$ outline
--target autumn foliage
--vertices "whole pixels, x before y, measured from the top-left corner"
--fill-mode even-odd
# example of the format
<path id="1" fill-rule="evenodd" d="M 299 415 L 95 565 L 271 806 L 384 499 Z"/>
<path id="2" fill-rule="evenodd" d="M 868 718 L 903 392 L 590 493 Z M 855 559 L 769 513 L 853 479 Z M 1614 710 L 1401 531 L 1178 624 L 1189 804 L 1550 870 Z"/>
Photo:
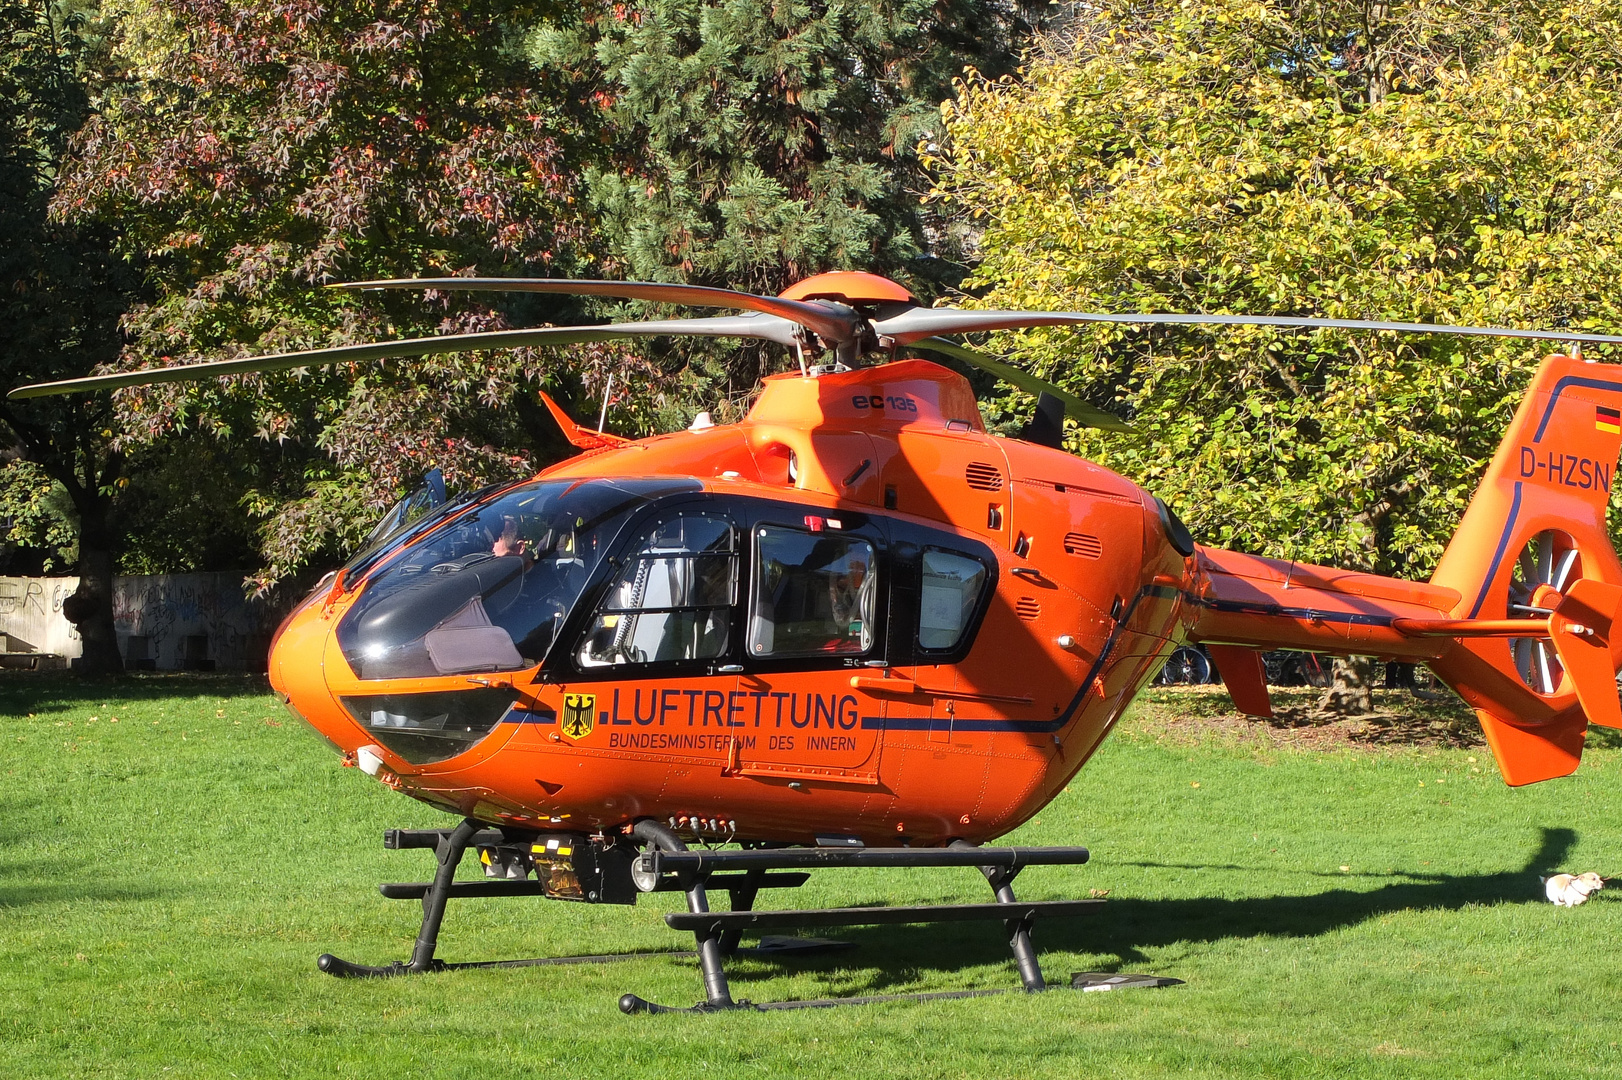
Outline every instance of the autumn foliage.
<path id="1" fill-rule="evenodd" d="M 590 252 L 563 149 L 571 121 L 549 103 L 532 70 L 507 48 L 518 17 L 533 17 L 535 6 L 492 0 L 331 5 L 302 0 L 265 5 L 205 0 L 130 1 L 119 14 L 112 56 L 123 77 L 77 137 L 54 204 L 60 216 L 120 222 L 125 249 L 152 261 L 159 298 L 131 315 L 125 366 L 292 350 L 389 336 L 504 327 L 504 313 L 459 299 L 398 296 L 378 301 L 320 288 L 332 281 L 461 272 L 498 274 L 578 264 Z M 252 507 L 267 517 L 271 577 L 327 547 L 341 552 L 372 513 L 434 463 L 460 484 L 532 472 L 537 436 L 510 407 L 511 398 L 546 375 L 546 357 L 524 354 L 440 358 L 404 372 L 378 365 L 128 392 L 120 402 L 130 442 L 151 442 L 193 422 L 221 437 L 299 442 L 312 450 L 304 474 L 249 495 Z"/>
<path id="2" fill-rule="evenodd" d="M 931 271 L 930 211 L 919 204 L 918 139 L 939 132 L 939 103 L 964 64 L 1010 71 L 1028 25 L 1024 3 L 881 1 L 858 8 L 677 2 L 563 4 L 517 0 L 390 0 L 364 5 L 228 0 L 108 0 L 101 10 L 109 43 L 102 101 L 65 161 L 54 210 L 62 220 L 117 222 L 123 252 L 148 260 L 156 299 L 130 314 L 124 367 L 230 357 L 400 336 L 650 314 L 526 298 L 344 294 L 320 288 L 333 281 L 433 274 L 620 276 L 698 281 L 774 291 L 811 271 L 848 267 L 906 273 Z M 592 413 L 611 374 L 621 429 L 643 434 L 749 395 L 759 374 L 785 358 L 737 346 L 694 351 L 662 343 L 471 355 L 126 391 L 119 395 L 120 446 L 150 445 L 185 430 L 278 449 L 288 460 L 247 487 L 243 503 L 264 522 L 265 581 L 348 551 L 378 512 L 432 464 L 463 489 L 533 471 L 557 451 L 558 435 L 533 396 L 545 384 Z"/>

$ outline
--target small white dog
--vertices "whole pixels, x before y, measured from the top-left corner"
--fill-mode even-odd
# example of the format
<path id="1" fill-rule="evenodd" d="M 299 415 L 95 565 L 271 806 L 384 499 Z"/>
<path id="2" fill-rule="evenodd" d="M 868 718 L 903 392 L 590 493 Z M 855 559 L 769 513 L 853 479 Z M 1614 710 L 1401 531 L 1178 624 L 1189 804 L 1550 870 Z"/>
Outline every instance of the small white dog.
<path id="1" fill-rule="evenodd" d="M 1547 897 L 1554 905 L 1573 907 L 1585 903 L 1590 894 L 1604 887 L 1604 881 L 1597 873 L 1589 872 L 1578 875 L 1558 874 L 1539 879 L 1544 883 Z"/>

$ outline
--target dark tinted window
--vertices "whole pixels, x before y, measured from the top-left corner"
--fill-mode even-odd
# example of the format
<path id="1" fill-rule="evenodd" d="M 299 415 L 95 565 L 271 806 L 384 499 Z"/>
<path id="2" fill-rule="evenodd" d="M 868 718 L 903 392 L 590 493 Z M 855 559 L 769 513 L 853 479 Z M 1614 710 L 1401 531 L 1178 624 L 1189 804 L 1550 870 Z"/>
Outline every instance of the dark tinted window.
<path id="1" fill-rule="evenodd" d="M 346 697 L 342 699 L 344 706 L 377 742 L 413 764 L 426 764 L 452 758 L 482 740 L 510 710 L 514 699 L 509 691 L 471 688 L 459 691 Z"/>
<path id="2" fill-rule="evenodd" d="M 754 586 L 749 618 L 748 652 L 753 658 L 861 654 L 873 647 L 876 581 L 873 545 L 864 540 L 768 525 L 755 528 Z"/>

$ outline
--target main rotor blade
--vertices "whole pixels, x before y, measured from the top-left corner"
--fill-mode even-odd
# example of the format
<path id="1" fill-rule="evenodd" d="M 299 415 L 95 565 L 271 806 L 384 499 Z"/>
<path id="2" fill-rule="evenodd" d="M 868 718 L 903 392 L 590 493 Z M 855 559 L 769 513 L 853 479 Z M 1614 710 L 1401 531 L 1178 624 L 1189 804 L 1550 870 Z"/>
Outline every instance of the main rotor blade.
<path id="1" fill-rule="evenodd" d="M 1092 406 L 1073 394 L 1055 385 L 985 354 L 943 339 L 930 337 L 911 342 L 910 348 L 941 353 L 985 370 L 1014 385 L 1033 394 L 1049 393 L 1063 401 L 1066 413 L 1082 426 L 1133 434 L 1135 429 L 1114 415 Z"/>
<path id="2" fill-rule="evenodd" d="M 332 288 L 366 291 L 397 289 L 428 289 L 451 291 L 523 292 L 614 297 L 699 306 L 738 308 L 778 316 L 804 326 L 832 345 L 855 341 L 863 320 L 852 310 L 839 306 L 763 296 L 724 289 L 656 282 L 615 282 L 596 280 L 515 278 L 450 278 L 392 279 L 334 284 Z"/>
<path id="3" fill-rule="evenodd" d="M 343 363 L 518 347 L 557 345 L 670 335 L 759 338 L 792 346 L 798 338 L 797 324 L 771 316 L 744 315 L 697 319 L 684 319 L 615 324 L 592 327 L 564 327 L 495 331 L 381 342 L 105 374 L 19 387 L 6 394 L 11 400 L 256 372 L 267 372 Z"/>
<path id="4" fill-rule="evenodd" d="M 1622 343 L 1622 335 L 1589 334 L 1557 330 L 1531 330 L 1418 323 L 1264 316 L 1189 314 L 1126 314 L 1071 312 L 1032 312 L 993 310 L 930 309 L 912 308 L 872 322 L 876 332 L 902 346 L 936 334 L 957 334 L 1043 326 L 1097 323 L 1118 324 L 1266 326 L 1309 329 L 1332 328 L 1556 340 L 1592 343 Z"/>

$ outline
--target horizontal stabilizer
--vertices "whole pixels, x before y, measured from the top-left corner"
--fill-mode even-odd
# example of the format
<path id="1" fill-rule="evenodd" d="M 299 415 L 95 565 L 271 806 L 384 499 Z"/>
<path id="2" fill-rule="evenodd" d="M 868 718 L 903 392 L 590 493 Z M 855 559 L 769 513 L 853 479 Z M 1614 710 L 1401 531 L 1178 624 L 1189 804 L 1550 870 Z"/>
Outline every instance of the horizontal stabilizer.
<path id="1" fill-rule="evenodd" d="M 608 433 L 585 428 L 576 422 L 546 393 L 540 391 L 539 396 L 559 426 L 567 441 L 581 450 L 587 450 L 625 445 L 630 440 Z"/>

